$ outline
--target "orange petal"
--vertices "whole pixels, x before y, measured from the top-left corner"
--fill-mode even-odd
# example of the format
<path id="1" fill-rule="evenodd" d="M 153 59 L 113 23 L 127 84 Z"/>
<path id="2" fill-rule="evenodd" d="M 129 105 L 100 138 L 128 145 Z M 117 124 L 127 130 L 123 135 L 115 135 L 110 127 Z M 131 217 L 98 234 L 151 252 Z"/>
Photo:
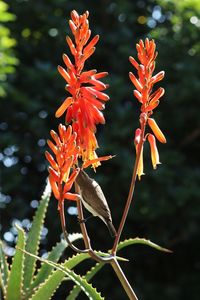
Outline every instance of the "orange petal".
<path id="1" fill-rule="evenodd" d="M 60 178 L 59 178 L 58 174 L 53 168 L 49 167 L 48 170 L 51 176 L 55 182 L 58 182 Z"/>
<path id="2" fill-rule="evenodd" d="M 58 166 L 53 157 L 48 151 L 45 151 L 45 154 L 46 158 L 49 162 L 53 168 L 53 169 L 58 170 Z"/>
<path id="3" fill-rule="evenodd" d="M 79 18 L 79 15 L 76 10 L 72 10 L 71 15 L 71 17 L 74 23 L 78 22 Z"/>
<path id="4" fill-rule="evenodd" d="M 61 141 L 57 133 L 53 130 L 51 130 L 50 133 L 51 136 L 54 140 L 57 146 L 61 145 Z"/>
<path id="5" fill-rule="evenodd" d="M 63 67 L 59 66 L 58 65 L 58 70 L 61 75 L 67 82 L 69 85 L 71 83 L 71 79 L 68 73 Z"/>
<path id="6" fill-rule="evenodd" d="M 63 54 L 63 60 L 65 64 L 67 67 L 67 68 L 71 69 L 74 73 L 75 69 L 71 61 L 67 55 L 65 54 Z"/>
<path id="7" fill-rule="evenodd" d="M 98 163 L 96 162 L 104 161 L 108 160 L 114 157 L 115 156 L 110 155 L 109 156 L 99 157 L 95 159 L 85 161 L 82 166 L 83 169 L 88 167 L 89 166 Z"/>
<path id="8" fill-rule="evenodd" d="M 158 100 L 152 103 L 150 101 L 150 105 L 149 105 L 145 108 L 144 109 L 145 112 L 152 111 L 153 110 L 159 105 L 160 101 Z"/>
<path id="9" fill-rule="evenodd" d="M 71 104 L 73 101 L 74 100 L 70 97 L 66 98 L 64 102 L 62 104 L 58 109 L 55 114 L 56 118 L 59 118 L 62 114 L 63 116 L 63 114 L 66 110 Z"/>
<path id="10" fill-rule="evenodd" d="M 164 94 L 165 90 L 162 88 L 160 88 L 150 96 L 150 101 L 151 99 L 150 104 L 160 99 Z"/>
<path id="11" fill-rule="evenodd" d="M 99 35 L 96 35 L 89 43 L 84 49 L 83 54 L 84 54 L 90 51 L 91 48 L 95 46 L 99 39 Z"/>
<path id="12" fill-rule="evenodd" d="M 57 147 L 53 144 L 51 140 L 47 140 L 47 143 L 50 148 L 54 153 L 55 154 L 57 154 Z"/>
<path id="13" fill-rule="evenodd" d="M 82 60 L 85 61 L 95 52 L 96 48 L 94 47 L 92 47 L 92 48 L 87 51 L 89 52 L 85 52 L 82 57 Z"/>
<path id="14" fill-rule="evenodd" d="M 155 120 L 151 118 L 148 118 L 148 123 L 153 132 L 158 140 L 162 143 L 166 143 L 166 139 L 164 135 L 158 126 Z"/>
<path id="15" fill-rule="evenodd" d="M 141 84 L 132 72 L 129 72 L 129 77 L 133 84 L 135 85 L 136 89 L 140 91 L 140 93 L 142 89 L 142 85 Z"/>
<path id="16" fill-rule="evenodd" d="M 77 199 L 79 196 L 80 195 L 69 193 L 65 193 L 64 196 L 64 198 L 68 200 L 77 201 Z"/>
<path id="17" fill-rule="evenodd" d="M 76 30 L 77 28 L 73 21 L 71 20 L 69 20 L 69 25 L 74 36 L 76 34 Z"/>
<path id="18" fill-rule="evenodd" d="M 149 134 L 148 136 L 148 140 L 150 145 L 151 151 L 151 157 L 153 168 L 156 169 L 158 164 L 161 164 L 159 160 L 159 155 L 156 144 L 156 140 L 154 136 L 155 135 Z"/>
<path id="19" fill-rule="evenodd" d="M 135 59 L 131 56 L 130 55 L 129 60 L 134 67 L 138 70 L 139 65 Z"/>
<path id="20" fill-rule="evenodd" d="M 156 75 L 151 78 L 151 84 L 153 84 L 163 79 L 165 74 L 165 73 L 166 72 L 162 71 L 156 74 Z"/>
<path id="21" fill-rule="evenodd" d="M 71 188 L 73 184 L 76 179 L 77 175 L 78 176 L 80 169 L 81 168 L 78 168 L 74 170 L 69 179 L 66 183 L 64 187 L 64 193 L 68 192 Z"/>
<path id="22" fill-rule="evenodd" d="M 70 37 L 68 36 L 67 35 L 66 40 L 67 42 L 71 52 L 73 56 L 77 55 L 77 51 Z"/>
<path id="23" fill-rule="evenodd" d="M 103 78 L 104 77 L 108 75 L 108 72 L 101 72 L 96 74 L 93 76 L 97 79 Z"/>
<path id="24" fill-rule="evenodd" d="M 49 181 L 53 192 L 56 199 L 59 200 L 60 200 L 60 194 L 58 188 L 58 186 L 53 177 L 50 175 L 49 177 Z"/>
<path id="25" fill-rule="evenodd" d="M 133 91 L 135 97 L 138 99 L 140 103 L 143 103 L 142 98 L 142 97 L 141 93 L 136 90 Z"/>

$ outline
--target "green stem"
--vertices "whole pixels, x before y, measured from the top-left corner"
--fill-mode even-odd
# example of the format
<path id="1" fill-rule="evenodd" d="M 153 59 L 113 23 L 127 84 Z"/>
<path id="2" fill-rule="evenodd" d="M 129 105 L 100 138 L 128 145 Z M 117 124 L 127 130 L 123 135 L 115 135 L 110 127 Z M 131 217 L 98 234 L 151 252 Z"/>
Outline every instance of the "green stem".
<path id="1" fill-rule="evenodd" d="M 111 263 L 112 266 L 115 272 L 123 287 L 130 300 L 138 300 L 138 299 L 133 290 L 126 277 L 117 260 L 115 259 L 113 259 Z"/>

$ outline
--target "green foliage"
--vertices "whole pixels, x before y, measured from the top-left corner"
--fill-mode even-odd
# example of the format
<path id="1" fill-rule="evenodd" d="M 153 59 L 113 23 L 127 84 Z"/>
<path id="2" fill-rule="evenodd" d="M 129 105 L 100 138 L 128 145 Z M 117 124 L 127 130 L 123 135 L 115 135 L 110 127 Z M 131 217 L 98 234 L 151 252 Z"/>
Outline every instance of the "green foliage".
<path id="1" fill-rule="evenodd" d="M 16 247 L 16 252 L 13 258 L 13 260 L 11 270 L 9 275 L 6 289 L 5 298 L 7 300 L 18 300 L 23 298 L 23 292 L 22 285 L 23 281 L 24 261 L 24 253 L 20 250 L 24 250 L 25 246 L 25 234 L 24 230 L 19 227 L 17 227 L 18 231 L 18 241 Z"/>
<path id="2" fill-rule="evenodd" d="M 85 278 L 87 282 L 91 281 L 91 280 L 94 276 L 96 273 L 100 271 L 104 264 L 102 263 L 95 263 L 97 264 L 93 267 L 86 273 Z M 81 291 L 81 287 L 77 285 L 76 284 L 72 290 L 71 289 L 69 296 L 65 299 L 68 300 L 75 300 L 77 298 Z"/>
<path id="3" fill-rule="evenodd" d="M 37 253 L 40 239 L 41 231 L 50 197 L 51 191 L 49 184 L 47 184 L 38 208 L 34 217 L 31 229 L 30 230 L 26 240 L 24 230 L 16 225 L 18 233 L 18 239 L 15 253 L 9 272 L 9 267 L 3 250 L 2 241 L 0 245 L 0 261 L 1 265 L 0 274 L 0 281 L 1 287 L 5 300 L 31 299 L 33 293 L 41 292 L 41 286 L 45 287 L 44 281 L 51 277 L 51 273 L 60 257 L 68 245 L 63 241 L 59 242 L 52 250 L 47 257 L 51 260 L 51 265 L 44 264 L 38 269 L 36 269 L 35 264 L 37 258 L 34 254 L 28 255 L 27 249 L 33 251 L 33 253 Z M 69 260 L 68 264 L 72 267 L 87 257 L 73 257 L 71 263 Z M 81 238 L 82 234 L 73 234 L 69 236 L 71 242 Z M 80 284 L 81 279 L 75 277 L 79 275 L 74 275 L 70 272 L 69 276 L 73 278 Z M 51 294 L 48 294 L 48 298 L 39 298 L 42 299 L 51 299 Z M 66 274 L 63 275 L 58 285 L 59 285 Z M 54 280 L 50 283 L 54 282 Z"/>
<path id="4" fill-rule="evenodd" d="M 28 235 L 26 246 L 25 250 L 29 252 L 37 255 L 38 251 L 40 238 L 42 227 L 44 222 L 44 218 L 46 214 L 47 207 L 50 199 L 51 191 L 51 190 L 48 183 L 45 190 L 41 200 L 39 208 L 38 208 L 34 218 L 33 221 L 31 228 Z M 35 262 L 36 262 L 34 258 L 29 256 L 30 255 L 26 255 L 25 258 L 25 266 L 24 271 L 26 275 L 24 278 L 24 284 L 23 284 L 25 292 L 29 290 L 32 282 L 33 275 L 35 271 Z"/>
<path id="5" fill-rule="evenodd" d="M 14 21 L 16 17 L 12 14 L 8 12 L 8 5 L 2 0 L 0 0 L 0 55 L 0 97 L 5 96 L 6 92 L 5 91 L 7 76 L 7 74 L 13 73 L 15 68 L 13 67 L 17 64 L 18 60 L 15 57 L 13 52 L 13 48 L 16 44 L 16 43 L 15 39 L 11 38 L 9 28 L 3 24 L 7 22 Z"/>
<path id="6" fill-rule="evenodd" d="M 151 241 L 144 238 L 140 238 L 136 237 L 138 238 L 131 238 L 123 241 L 119 243 L 118 247 L 118 251 L 128 246 L 134 245 L 136 244 L 140 244 L 148 246 L 153 248 L 159 251 L 168 252 L 166 253 L 171 253 L 171 251 L 156 244 L 152 242 Z"/>
<path id="7" fill-rule="evenodd" d="M 0 269 L 1 267 L 0 272 L 0 286 L 3 292 L 4 295 L 6 292 L 6 287 L 9 275 L 9 268 L 8 263 L 4 252 L 3 250 L 2 243 L 0 240 Z"/>
<path id="8" fill-rule="evenodd" d="M 32 290 L 37 286 L 43 282 L 50 274 L 53 268 L 49 265 L 44 263 L 38 271 L 30 288 Z M 48 255 L 47 259 L 54 262 L 57 262 L 62 254 L 66 247 L 67 246 L 66 241 L 62 240 L 54 247 L 53 247 L 51 252 Z M 72 242 L 82 237 L 82 235 L 80 234 L 73 234 L 69 236 L 69 237 Z"/>
<path id="9" fill-rule="evenodd" d="M 57 269 L 57 270 L 52 273 L 43 284 L 41 284 L 32 297 L 31 300 L 37 300 L 42 299 L 46 300 L 51 299 L 51 298 L 55 291 L 57 289 L 61 282 L 65 277 L 67 274 L 67 277 L 80 287 L 81 290 L 87 295 L 89 299 L 95 299 L 99 300 L 103 299 L 99 293 L 93 288 L 91 284 L 90 284 L 83 278 L 72 271 L 70 270 L 82 261 L 89 258 L 89 254 L 79 254 L 75 255 L 62 264 L 58 264 L 51 262 L 52 261 L 42 259 L 39 257 L 30 253 L 26 252 L 28 254 L 36 259 L 40 260 L 40 261 L 45 263 L 50 266 L 52 266 Z"/>

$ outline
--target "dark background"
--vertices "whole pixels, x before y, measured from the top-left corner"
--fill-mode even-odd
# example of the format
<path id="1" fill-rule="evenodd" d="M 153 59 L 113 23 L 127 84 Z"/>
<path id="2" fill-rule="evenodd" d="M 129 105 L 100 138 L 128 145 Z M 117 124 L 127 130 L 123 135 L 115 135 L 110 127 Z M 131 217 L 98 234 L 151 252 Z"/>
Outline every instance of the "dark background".
<path id="1" fill-rule="evenodd" d="M 160 84 L 165 88 L 166 92 L 154 116 L 165 134 L 168 142 L 166 145 L 158 145 L 162 164 L 156 171 L 152 170 L 148 144 L 145 148 L 145 175 L 137 184 L 134 199 L 123 234 L 123 238 L 140 236 L 173 250 L 173 254 L 166 254 L 141 246 L 132 246 L 120 253 L 129 258 L 131 262 L 122 265 L 139 298 L 144 300 L 165 299 L 175 300 L 180 299 L 199 299 L 200 289 L 200 171 L 199 159 L 200 143 L 199 99 L 200 87 L 200 2 L 196 0 L 168 1 L 135 1 L 127 0 L 75 1 L 53 0 L 46 1 L 36 0 L 9 0 L 9 11 L 15 18 L 11 21 L 2 24 L 10 30 L 6 34 L 16 40 L 16 44 L 12 50 L 12 42 L 5 50 L 7 57 L 2 67 L 1 86 L 1 151 L 0 155 L 2 188 L 0 204 L 1 222 L 1 236 L 7 244 L 7 254 L 12 256 L 15 236 L 13 225 L 16 221 L 28 228 L 44 186 L 47 173 L 44 153 L 50 129 L 56 129 L 58 122 L 53 115 L 66 95 L 63 80 L 57 71 L 57 64 L 63 64 L 61 59 L 63 52 L 70 54 L 65 42 L 65 35 L 69 33 L 68 22 L 72 8 L 82 13 L 86 10 L 90 10 L 90 25 L 93 35 L 100 34 L 100 40 L 95 53 L 86 66 L 89 70 L 95 68 L 101 71 L 108 71 L 109 75 L 105 81 L 111 85 L 107 92 L 111 99 L 106 105 L 105 116 L 107 121 L 105 126 L 98 126 L 99 155 L 116 154 L 116 158 L 102 164 L 94 175 L 103 188 L 111 207 L 114 223 L 116 227 L 119 222 L 127 195 L 131 177 L 131 171 L 135 156 L 133 142 L 134 130 L 138 126 L 139 106 L 132 94 L 133 87 L 128 77 L 128 71 L 134 70 L 128 60 L 129 55 L 136 57 L 135 45 L 139 39 L 147 37 L 155 39 L 159 53 L 156 66 L 157 72 L 164 69 L 166 73 L 165 80 Z M 61 230 L 56 205 L 56 200 L 52 198 L 48 211 L 42 238 L 40 255 L 49 250 L 60 238 Z M 95 286 L 108 299 L 127 299 L 111 268 L 107 265 L 93 280 Z M 100 220 L 93 218 L 87 222 L 94 248 L 105 250 L 112 246 L 112 242 L 106 228 Z M 65 299 L 70 287 L 66 281 L 59 289 L 52 299 Z M 66 215 L 71 232 L 79 230 L 75 216 L 68 214 L 66 209 Z M 92 264 L 87 262 L 82 272 Z M 85 299 L 82 294 L 79 299 Z"/>

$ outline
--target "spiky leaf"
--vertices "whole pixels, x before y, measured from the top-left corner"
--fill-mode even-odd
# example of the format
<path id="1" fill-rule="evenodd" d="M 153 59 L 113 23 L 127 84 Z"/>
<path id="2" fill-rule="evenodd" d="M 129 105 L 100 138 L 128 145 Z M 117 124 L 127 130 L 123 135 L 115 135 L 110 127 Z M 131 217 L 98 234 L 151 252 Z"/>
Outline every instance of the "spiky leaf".
<path id="1" fill-rule="evenodd" d="M 149 240 L 142 238 L 140 238 L 136 237 L 138 238 L 133 238 L 127 239 L 119 243 L 117 250 L 119 251 L 120 250 L 128 246 L 135 244 L 141 244 L 146 245 L 155 249 L 161 251 L 169 253 L 173 252 L 172 251 L 168 249 L 162 247 L 154 243 Z"/>
<path id="2" fill-rule="evenodd" d="M 45 281 L 50 274 L 53 269 L 53 267 L 45 263 L 43 263 L 35 278 L 34 279 L 33 283 L 30 288 L 30 290 L 31 290 L 40 284 Z M 57 262 L 61 256 L 63 252 L 68 246 L 67 242 L 64 240 L 60 241 L 62 242 L 57 243 L 57 244 L 48 255 L 47 259 L 54 262 Z M 69 237 L 70 241 L 73 242 L 77 240 L 82 238 L 82 234 L 76 233 L 72 234 L 70 234 Z"/>
<path id="3" fill-rule="evenodd" d="M 51 191 L 49 183 L 47 183 L 46 187 L 42 196 L 39 207 L 38 208 L 34 217 L 32 225 L 28 235 L 26 246 L 26 251 L 36 254 L 38 253 L 39 244 L 42 227 L 50 197 L 51 193 Z M 29 290 L 31 282 L 32 282 L 34 271 L 35 273 L 35 264 L 36 260 L 35 258 L 28 255 L 25 255 L 25 266 L 24 271 L 25 275 L 24 278 L 24 290 L 25 292 Z"/>
<path id="4" fill-rule="evenodd" d="M 87 283 L 87 281 L 83 278 L 72 271 L 71 268 L 72 268 L 82 261 L 90 257 L 88 254 L 83 253 L 75 255 L 69 259 L 63 264 L 57 264 L 53 262 L 46 260 L 25 251 L 23 251 L 27 254 L 45 263 L 50 265 L 57 269 L 51 274 L 45 282 L 41 284 L 34 294 L 30 300 L 47 300 L 51 299 L 52 296 L 62 281 L 65 276 L 66 278 L 66 276 L 70 279 L 81 288 L 82 291 L 87 295 L 89 299 L 102 300 L 104 300 L 103 299 L 99 293 L 93 288 L 91 284 Z"/>
<path id="5" fill-rule="evenodd" d="M 24 249 L 25 247 L 25 234 L 24 230 L 16 225 L 18 232 L 18 239 L 17 243 L 16 252 L 14 256 L 10 273 L 8 280 L 8 282 L 6 294 L 6 300 L 17 300 L 22 299 L 22 291 L 23 275 L 24 257 L 24 253 L 18 249 Z"/>
<path id="6" fill-rule="evenodd" d="M 3 250 L 3 245 L 1 240 L 0 243 L 0 287 L 2 288 L 4 295 L 5 293 L 5 291 L 6 287 L 9 274 L 9 271 L 8 262 L 7 262 L 5 254 Z"/>
<path id="7" fill-rule="evenodd" d="M 89 270 L 84 277 L 85 278 L 88 283 L 93 277 L 104 265 L 103 263 L 96 263 L 96 265 Z M 81 291 L 81 290 L 80 286 L 76 285 L 75 285 L 73 289 L 71 291 L 69 295 L 66 299 L 67 300 L 75 300 L 78 296 Z"/>

